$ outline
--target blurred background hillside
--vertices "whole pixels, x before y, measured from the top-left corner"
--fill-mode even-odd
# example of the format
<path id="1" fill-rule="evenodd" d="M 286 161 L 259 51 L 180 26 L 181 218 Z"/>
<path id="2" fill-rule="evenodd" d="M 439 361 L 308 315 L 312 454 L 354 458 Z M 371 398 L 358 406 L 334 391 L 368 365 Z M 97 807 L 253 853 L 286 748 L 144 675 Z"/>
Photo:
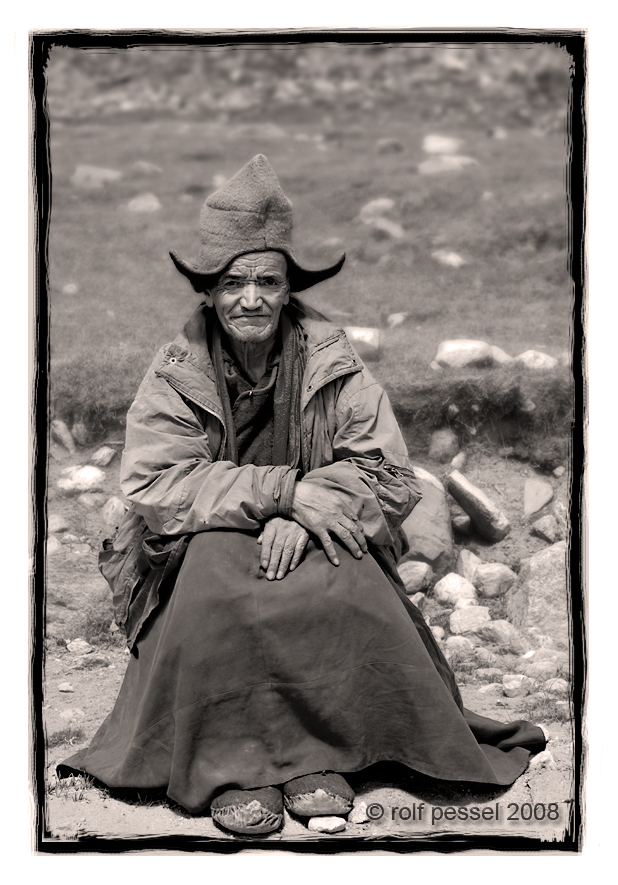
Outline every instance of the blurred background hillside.
<path id="1" fill-rule="evenodd" d="M 450 401 L 507 416 L 531 393 L 536 397 L 538 426 L 554 434 L 569 423 L 570 381 L 565 358 L 571 330 L 572 286 L 568 270 L 565 179 L 570 57 L 557 46 L 544 44 L 397 45 L 293 44 L 282 45 L 138 48 L 124 51 L 53 48 L 47 71 L 47 98 L 51 127 L 52 207 L 50 246 L 52 411 L 71 425 L 81 423 L 95 435 L 119 424 L 157 347 L 174 337 L 199 300 L 169 261 L 169 248 L 194 261 L 199 249 L 199 210 L 204 198 L 257 153 L 266 153 L 294 207 L 296 252 L 311 266 L 325 264 L 345 249 L 348 259 L 340 276 L 306 293 L 306 299 L 342 325 L 376 326 L 382 331 L 382 356 L 370 368 L 390 392 L 413 449 L 441 419 Z M 441 339 L 480 338 L 514 355 L 535 348 L 563 361 L 559 368 L 541 376 L 519 367 L 438 374 L 429 368 Z M 427 135 L 454 139 L 461 165 L 428 171 Z M 374 200 L 386 200 L 382 227 L 363 222 L 362 209 Z M 108 171 L 99 181 L 83 167 Z M 388 318 L 398 312 L 406 315 L 397 327 Z M 459 256 L 445 263 L 435 257 L 439 253 Z"/>

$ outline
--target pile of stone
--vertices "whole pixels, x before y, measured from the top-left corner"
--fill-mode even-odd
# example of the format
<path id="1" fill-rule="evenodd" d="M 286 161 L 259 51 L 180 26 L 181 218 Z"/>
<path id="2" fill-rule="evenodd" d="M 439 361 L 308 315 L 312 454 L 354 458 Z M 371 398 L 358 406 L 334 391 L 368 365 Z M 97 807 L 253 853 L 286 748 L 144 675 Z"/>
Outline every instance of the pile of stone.
<path id="1" fill-rule="evenodd" d="M 504 365 L 517 365 L 532 369 L 550 369 L 559 365 L 559 360 L 544 353 L 533 350 L 527 350 L 514 358 L 496 345 L 491 345 L 484 341 L 471 339 L 455 339 L 442 341 L 439 346 L 434 360 L 430 363 L 430 367 L 437 371 L 444 369 L 483 368 L 494 367 Z M 565 353 L 562 357 L 563 364 L 567 363 L 568 357 Z"/>

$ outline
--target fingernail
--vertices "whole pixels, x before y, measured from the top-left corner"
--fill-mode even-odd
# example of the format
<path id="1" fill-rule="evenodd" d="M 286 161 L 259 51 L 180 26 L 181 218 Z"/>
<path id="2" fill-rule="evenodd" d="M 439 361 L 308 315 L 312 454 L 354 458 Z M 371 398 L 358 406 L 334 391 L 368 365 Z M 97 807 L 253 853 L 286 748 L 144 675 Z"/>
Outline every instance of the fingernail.
<path id="1" fill-rule="evenodd" d="M 334 560 L 334 565 L 337 566 L 339 565 L 339 561 L 336 557 Z"/>
<path id="2" fill-rule="evenodd" d="M 267 579 L 270 580 L 274 580 L 275 576 L 275 573 L 271 571 L 270 570 L 267 574 Z"/>

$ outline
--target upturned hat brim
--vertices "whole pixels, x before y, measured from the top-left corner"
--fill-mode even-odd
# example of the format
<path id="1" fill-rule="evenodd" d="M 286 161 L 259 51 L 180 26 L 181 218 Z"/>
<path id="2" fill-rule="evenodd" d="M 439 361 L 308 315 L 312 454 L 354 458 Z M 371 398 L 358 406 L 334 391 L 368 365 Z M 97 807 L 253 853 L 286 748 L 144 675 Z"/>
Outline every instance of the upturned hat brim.
<path id="1" fill-rule="evenodd" d="M 287 261 L 289 282 L 291 292 L 295 293 L 303 291 L 336 275 L 341 269 L 345 260 L 345 253 L 342 253 L 336 262 L 328 267 L 313 270 L 301 267 L 288 252 L 282 249 L 267 249 L 264 251 L 278 251 L 285 255 Z M 220 267 L 206 273 L 185 261 L 175 251 L 170 251 L 170 256 L 178 271 L 188 278 L 194 290 L 200 293 L 214 286 L 219 276 L 231 262 L 240 255 L 256 251 L 252 249 L 233 256 Z"/>

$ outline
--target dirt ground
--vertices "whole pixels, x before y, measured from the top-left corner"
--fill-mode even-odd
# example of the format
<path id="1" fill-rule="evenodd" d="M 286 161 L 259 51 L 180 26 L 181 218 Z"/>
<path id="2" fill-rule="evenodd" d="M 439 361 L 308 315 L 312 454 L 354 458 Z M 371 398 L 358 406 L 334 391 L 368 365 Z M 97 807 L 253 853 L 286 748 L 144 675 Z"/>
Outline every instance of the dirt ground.
<path id="1" fill-rule="evenodd" d="M 80 449 L 75 457 L 54 446 L 49 471 L 48 514 L 62 515 L 70 525 L 67 533 L 75 538 L 49 555 L 47 577 L 47 612 L 43 715 L 47 742 L 45 818 L 49 841 L 79 840 L 93 836 L 124 839 L 163 836 L 179 836 L 194 839 L 252 842 L 219 829 L 208 816 L 191 816 L 169 801 L 144 795 L 118 796 L 99 786 L 56 782 L 55 764 L 88 744 L 106 715 L 111 711 L 129 659 L 120 635 L 110 635 L 106 626 L 111 620 L 109 591 L 97 568 L 97 550 L 101 540 L 113 532 L 102 520 L 99 506 L 118 491 L 119 456 L 106 469 L 105 489 L 91 509 L 55 488 L 63 469 L 74 464 L 88 464 L 93 448 Z M 550 842 L 563 840 L 574 798 L 573 777 L 574 768 L 572 723 L 568 720 L 542 722 L 550 738 L 548 748 L 555 762 L 548 767 L 533 765 L 510 789 L 484 794 L 440 790 L 419 778 L 407 777 L 387 767 L 373 769 L 368 777 L 350 776 L 359 802 L 365 802 L 375 819 L 362 824 L 348 823 L 344 831 L 332 836 L 310 832 L 302 822 L 286 813 L 283 829 L 259 841 L 272 842 L 330 840 L 417 840 L 439 835 L 458 837 L 471 835 L 532 837 Z M 536 475 L 533 468 L 520 462 L 501 459 L 480 449 L 472 453 L 465 474 L 498 502 L 513 524 L 511 534 L 499 544 L 488 545 L 475 535 L 464 542 L 486 561 L 504 561 L 517 570 L 521 560 L 544 548 L 547 543 L 531 535 L 529 523 L 523 516 L 523 488 L 526 477 Z M 465 706 L 479 713 L 506 722 L 523 717 L 524 698 L 494 698 L 478 692 L 482 684 L 469 674 L 461 688 Z M 77 657 L 66 649 L 66 642 L 79 636 L 88 639 L 94 646 L 93 654 Z M 554 500 L 567 501 L 568 471 L 562 478 L 545 477 L 554 487 Z M 440 465 L 423 460 L 415 462 L 439 475 Z M 61 691 L 59 685 L 70 684 L 71 691 Z M 117 438 L 115 448 L 120 452 L 123 443 Z"/>

